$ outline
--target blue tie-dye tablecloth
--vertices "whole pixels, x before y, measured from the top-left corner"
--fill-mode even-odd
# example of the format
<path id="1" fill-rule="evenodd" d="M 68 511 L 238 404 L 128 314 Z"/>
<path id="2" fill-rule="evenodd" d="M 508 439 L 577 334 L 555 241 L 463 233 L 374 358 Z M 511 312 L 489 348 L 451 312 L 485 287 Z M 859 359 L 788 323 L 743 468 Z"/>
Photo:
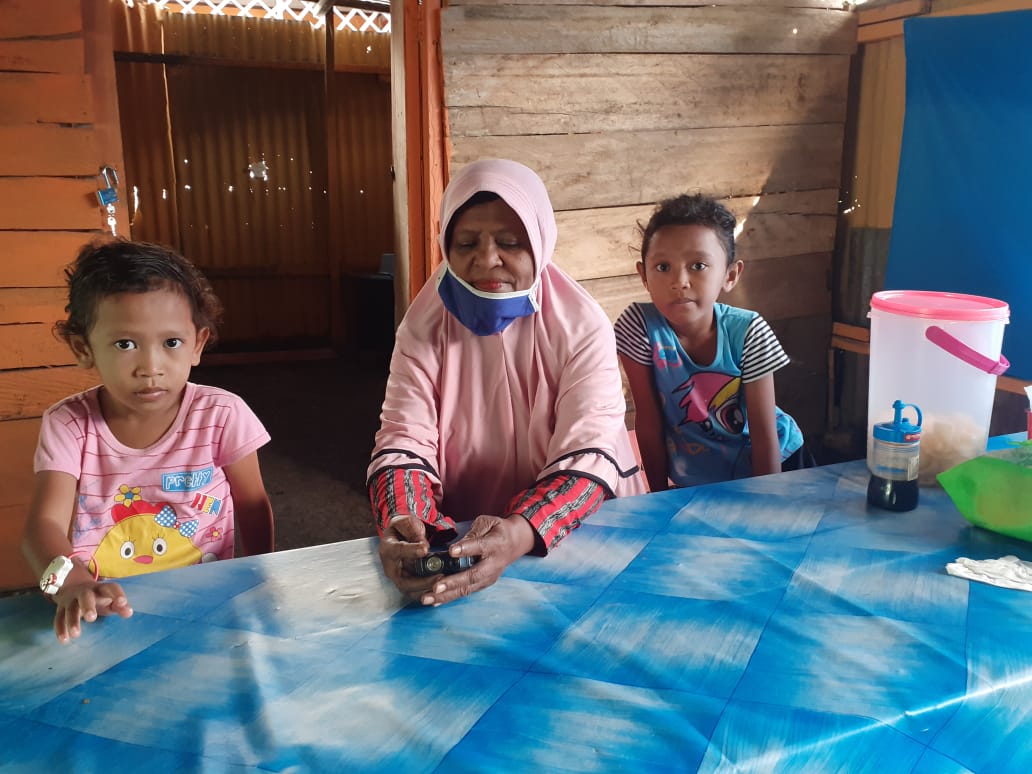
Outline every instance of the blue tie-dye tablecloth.
<path id="1" fill-rule="evenodd" d="M 969 526 L 941 490 L 922 490 L 919 509 L 901 514 L 866 509 L 864 464 L 852 463 L 609 502 L 550 556 L 517 561 L 494 587 L 461 602 L 432 609 L 405 606 L 379 569 L 375 540 L 360 540 L 143 576 L 124 582 L 136 615 L 85 626 L 82 639 L 62 647 L 51 633 L 52 606 L 36 595 L 0 599 L 0 771 L 53 772 L 275 771 L 346 772 L 574 771 L 1023 772 L 1032 769 L 1032 595 L 947 576 L 943 566 L 960 555 L 980 559 L 1013 554 L 1032 561 L 1032 546 Z"/>

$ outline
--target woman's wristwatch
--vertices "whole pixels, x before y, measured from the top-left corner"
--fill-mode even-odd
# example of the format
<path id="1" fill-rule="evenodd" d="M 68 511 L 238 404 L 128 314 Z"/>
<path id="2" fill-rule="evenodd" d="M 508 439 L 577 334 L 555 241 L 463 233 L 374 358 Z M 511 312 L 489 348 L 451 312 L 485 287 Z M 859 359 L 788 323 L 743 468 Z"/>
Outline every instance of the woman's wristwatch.
<path id="1" fill-rule="evenodd" d="M 45 570 L 40 579 L 40 588 L 44 594 L 52 596 L 58 593 L 68 575 L 74 567 L 72 559 L 66 556 L 58 556 L 53 559 Z"/>

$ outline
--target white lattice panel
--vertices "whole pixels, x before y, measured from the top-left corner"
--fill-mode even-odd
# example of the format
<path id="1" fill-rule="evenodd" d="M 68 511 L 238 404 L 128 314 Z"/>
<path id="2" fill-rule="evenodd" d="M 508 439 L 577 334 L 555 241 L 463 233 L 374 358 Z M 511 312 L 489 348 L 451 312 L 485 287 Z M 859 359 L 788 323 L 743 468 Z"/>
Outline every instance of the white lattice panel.
<path id="1" fill-rule="evenodd" d="M 216 15 L 234 15 L 282 20 L 305 21 L 317 29 L 323 26 L 324 18 L 315 14 L 314 9 L 316 3 L 303 0 L 124 0 L 129 7 L 142 2 L 173 12 L 188 14 L 201 13 Z M 389 13 L 356 9 L 334 8 L 337 30 L 350 30 L 361 32 L 389 33 L 391 29 Z"/>

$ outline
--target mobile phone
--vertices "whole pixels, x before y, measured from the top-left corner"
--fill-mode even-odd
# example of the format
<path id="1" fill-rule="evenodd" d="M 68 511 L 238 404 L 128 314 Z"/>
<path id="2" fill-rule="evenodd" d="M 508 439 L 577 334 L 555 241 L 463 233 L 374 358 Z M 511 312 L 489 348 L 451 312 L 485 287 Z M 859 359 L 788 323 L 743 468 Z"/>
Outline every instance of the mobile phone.
<path id="1" fill-rule="evenodd" d="M 419 577 L 428 577 L 440 574 L 451 575 L 469 569 L 479 561 L 479 557 L 466 556 L 452 557 L 446 549 L 431 552 L 409 564 L 408 569 L 410 573 Z"/>

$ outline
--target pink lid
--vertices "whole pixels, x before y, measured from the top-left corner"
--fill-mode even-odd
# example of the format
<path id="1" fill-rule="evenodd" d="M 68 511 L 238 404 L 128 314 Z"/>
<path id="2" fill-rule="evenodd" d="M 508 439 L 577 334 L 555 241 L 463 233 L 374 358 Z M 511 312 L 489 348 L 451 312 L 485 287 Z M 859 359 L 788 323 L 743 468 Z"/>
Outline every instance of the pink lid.
<path id="1" fill-rule="evenodd" d="M 1006 302 L 986 297 L 946 292 L 899 290 L 888 290 L 874 293 L 871 300 L 871 308 L 884 312 L 913 317 L 958 321 L 1009 321 L 1009 307 Z"/>

